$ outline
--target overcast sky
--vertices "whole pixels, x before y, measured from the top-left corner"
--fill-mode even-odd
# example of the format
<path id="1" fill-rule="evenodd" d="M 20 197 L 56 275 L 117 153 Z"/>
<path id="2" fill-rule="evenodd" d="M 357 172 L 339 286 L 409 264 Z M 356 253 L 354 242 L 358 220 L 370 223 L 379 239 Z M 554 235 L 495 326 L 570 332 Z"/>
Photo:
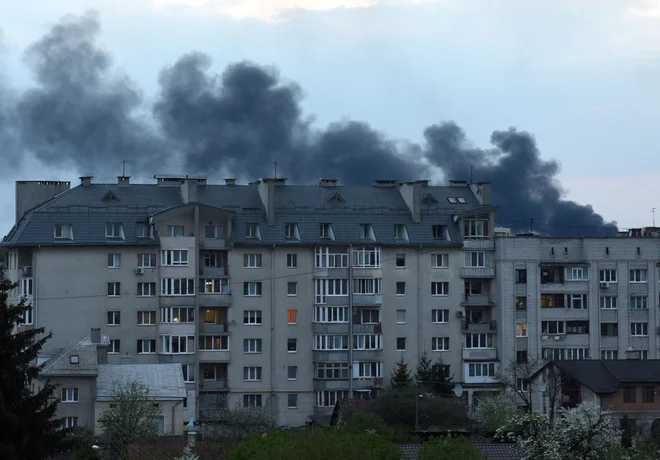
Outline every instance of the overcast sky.
<path id="1" fill-rule="evenodd" d="M 622 228 L 651 225 L 651 208 L 660 207 L 655 191 L 660 179 L 658 112 L 660 105 L 660 1 L 624 0 L 182 0 L 32 0 L 28 2 L 0 2 L 0 78 L 16 92 L 35 84 L 24 60 L 24 50 L 41 37 L 66 14 L 80 15 L 93 8 L 100 15 L 102 44 L 112 52 L 115 66 L 125 71 L 150 98 L 157 91 L 159 71 L 193 49 L 209 54 L 218 73 L 228 64 L 245 59 L 278 67 L 281 76 L 300 85 L 304 93 L 303 108 L 319 127 L 346 118 L 364 121 L 391 138 L 421 142 L 425 126 L 453 119 L 478 147 L 488 147 L 492 131 L 513 127 L 533 133 L 544 158 L 557 160 L 562 168 L 559 177 L 569 199 L 592 206 L 607 219 L 617 221 Z M 0 218 L 0 236 L 13 224 L 14 180 L 57 179 L 77 181 L 78 172 L 41 167 L 26 151 L 22 166 L 3 170 L 0 200 L 7 217 Z M 109 176 L 120 174 L 120 164 Z"/>

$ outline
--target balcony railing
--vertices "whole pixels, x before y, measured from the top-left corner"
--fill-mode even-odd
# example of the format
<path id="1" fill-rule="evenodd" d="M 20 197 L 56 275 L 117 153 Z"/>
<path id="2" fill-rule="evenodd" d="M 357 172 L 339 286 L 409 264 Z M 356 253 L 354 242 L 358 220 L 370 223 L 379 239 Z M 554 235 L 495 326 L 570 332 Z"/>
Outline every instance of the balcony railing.
<path id="1" fill-rule="evenodd" d="M 495 319 L 490 321 L 486 321 L 474 322 L 464 321 L 463 328 L 463 332 L 474 333 L 493 333 L 497 331 Z"/>
<path id="2" fill-rule="evenodd" d="M 495 274 L 495 267 L 460 267 L 460 273 L 462 278 L 494 278 Z"/>
<path id="3" fill-rule="evenodd" d="M 489 295 L 465 295 L 465 300 L 463 303 L 464 306 L 485 306 L 492 305 Z"/>
<path id="4" fill-rule="evenodd" d="M 493 360 L 497 359 L 497 348 L 463 348 L 462 353 L 463 360 Z"/>
<path id="5" fill-rule="evenodd" d="M 217 390 L 228 390 L 228 379 L 224 378 L 219 379 L 212 380 L 208 379 L 202 379 L 199 386 L 200 390 L 206 390 L 210 391 Z"/>
<path id="6" fill-rule="evenodd" d="M 217 323 L 208 323 L 202 322 L 200 329 L 200 332 L 207 333 L 207 334 L 212 333 L 229 333 L 229 323 L 225 322 Z"/>

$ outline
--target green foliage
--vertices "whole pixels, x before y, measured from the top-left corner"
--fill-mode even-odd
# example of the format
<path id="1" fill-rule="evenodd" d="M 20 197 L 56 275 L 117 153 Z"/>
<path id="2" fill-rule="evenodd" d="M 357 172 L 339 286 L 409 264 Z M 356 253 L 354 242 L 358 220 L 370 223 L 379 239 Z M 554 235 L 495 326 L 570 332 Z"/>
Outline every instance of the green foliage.
<path id="1" fill-rule="evenodd" d="M 415 388 L 407 388 L 402 390 L 394 390 L 385 392 L 376 399 L 373 410 L 388 425 L 392 427 L 415 426 L 416 412 L 419 416 L 419 426 L 424 429 L 433 426 L 452 429 L 463 426 L 467 423 L 467 414 L 465 406 L 457 397 L 442 397 L 426 394 L 419 398 Z"/>
<path id="2" fill-rule="evenodd" d="M 407 364 L 402 356 L 398 362 L 397 360 L 396 366 L 393 371 L 390 381 L 392 389 L 398 390 L 402 390 L 407 388 L 411 386 L 412 380 L 411 376 L 410 371 Z"/>
<path id="3" fill-rule="evenodd" d="M 625 414 L 622 420 L 621 447 L 628 448 L 632 447 L 633 441 L 633 436 L 632 429 L 630 421 L 628 414 Z"/>
<path id="4" fill-rule="evenodd" d="M 49 456 L 56 451 L 63 435 L 58 429 L 61 425 L 60 421 L 51 420 L 57 409 L 57 401 L 53 395 L 55 387 L 47 382 L 39 391 L 32 391 L 32 383 L 39 376 L 40 368 L 34 365 L 39 352 L 51 335 L 36 338 L 45 332 L 44 328 L 36 328 L 14 333 L 15 326 L 22 323 L 22 318 L 29 307 L 23 298 L 17 305 L 8 305 L 7 300 L 10 291 L 18 285 L 5 278 L 3 270 L 0 268 L 0 367 L 2 374 L 0 381 L 0 444 L 0 457 L 4 460 L 40 460 Z"/>
<path id="5" fill-rule="evenodd" d="M 435 363 L 429 358 L 427 352 L 424 352 L 418 364 L 415 375 L 415 384 L 423 392 L 449 396 L 453 393 L 453 377 L 449 373 L 448 367 L 440 359 Z"/>
<path id="6" fill-rule="evenodd" d="M 519 411 L 517 404 L 513 395 L 507 392 L 500 392 L 490 395 L 486 395 L 480 396 L 472 411 L 471 416 L 472 420 L 476 422 L 478 431 L 485 433 L 493 433 L 500 427 L 506 425 L 507 421 L 516 415 Z"/>
<path id="7" fill-rule="evenodd" d="M 617 445 L 612 445 L 607 451 L 604 460 L 655 460 L 656 457 L 652 448 L 648 445 L 641 443 L 639 443 L 627 448 Z"/>
<path id="8" fill-rule="evenodd" d="M 423 444 L 417 456 L 417 460 L 443 460 L 450 459 L 473 460 L 487 460 L 487 454 L 477 447 L 473 445 L 465 438 L 461 436 L 450 438 L 446 438 L 441 436 Z"/>
<path id="9" fill-rule="evenodd" d="M 127 454 L 127 445 L 138 442 L 148 442 L 156 440 L 158 436 L 157 426 L 154 422 L 155 418 L 161 415 L 160 407 L 154 406 L 153 399 L 149 397 L 149 389 L 141 383 L 135 381 L 125 385 L 115 384 L 110 408 L 105 410 L 100 417 L 99 422 L 102 432 L 101 440 L 106 450 L 112 458 L 124 458 Z"/>
<path id="10" fill-rule="evenodd" d="M 271 430 L 264 436 L 252 435 L 243 439 L 240 444 L 228 454 L 227 460 L 400 460 L 401 452 L 397 446 L 380 436 L 371 434 L 356 434 L 334 429 L 315 429 L 300 434 Z"/>

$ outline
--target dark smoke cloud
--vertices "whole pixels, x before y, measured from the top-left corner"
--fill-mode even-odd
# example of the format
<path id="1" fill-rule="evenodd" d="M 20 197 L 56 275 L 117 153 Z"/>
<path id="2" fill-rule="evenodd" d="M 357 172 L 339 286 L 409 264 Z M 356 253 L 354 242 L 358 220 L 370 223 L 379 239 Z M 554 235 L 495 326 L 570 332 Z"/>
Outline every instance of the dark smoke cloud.
<path id="1" fill-rule="evenodd" d="M 161 72 L 159 93 L 147 119 L 138 115 L 146 108 L 141 93 L 129 79 L 113 67 L 111 55 L 96 44 L 100 26 L 96 14 L 65 18 L 26 52 L 26 60 L 36 76 L 37 86 L 19 97 L 17 103 L 0 104 L 0 140 L 13 138 L 8 133 L 18 133 L 16 151 L 33 155 L 46 165 L 70 164 L 81 172 L 104 174 L 108 169 L 117 170 L 121 160 L 131 159 L 131 175 L 145 176 L 158 172 L 174 157 L 181 160 L 186 173 L 203 173 L 213 177 L 227 173 L 246 179 L 271 176 L 275 160 L 279 175 L 297 183 L 310 183 L 321 177 L 336 177 L 344 184 L 365 185 L 376 179 L 431 179 L 428 165 L 441 167 L 448 179 L 469 178 L 471 165 L 475 181 L 493 181 L 493 201 L 502 205 L 499 218 L 502 225 L 521 224 L 533 216 L 538 231 L 550 234 L 595 235 L 614 234 L 616 226 L 605 222 L 591 207 L 562 200 L 562 191 L 556 180 L 559 168 L 555 161 L 542 161 L 532 136 L 514 130 L 492 133 L 493 149 L 483 150 L 469 147 L 463 132 L 453 123 L 431 126 L 425 130 L 426 146 L 394 142 L 364 123 L 349 121 L 333 123 L 325 129 L 314 128 L 301 109 L 302 92 L 298 86 L 281 78 L 276 69 L 245 62 L 230 65 L 219 75 L 212 72 L 210 57 L 197 53 L 187 54 Z M 15 110 L 16 116 L 5 116 Z"/>

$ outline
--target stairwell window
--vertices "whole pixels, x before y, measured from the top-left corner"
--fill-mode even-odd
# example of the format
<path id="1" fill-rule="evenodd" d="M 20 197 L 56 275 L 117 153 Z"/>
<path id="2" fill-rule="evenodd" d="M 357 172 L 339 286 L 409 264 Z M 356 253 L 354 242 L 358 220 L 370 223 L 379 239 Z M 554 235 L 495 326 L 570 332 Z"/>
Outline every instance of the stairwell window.
<path id="1" fill-rule="evenodd" d="M 630 282 L 633 283 L 647 283 L 647 270 L 645 269 L 632 269 L 634 270 L 630 270 Z"/>
<path id="2" fill-rule="evenodd" d="M 262 294 L 262 283 L 260 282 L 244 282 L 244 296 L 261 296 Z"/>
<path id="3" fill-rule="evenodd" d="M 297 322 L 297 310 L 287 310 L 287 322 L 289 325 L 296 324 Z"/>
<path id="4" fill-rule="evenodd" d="M 105 223 L 105 237 L 109 239 L 124 239 L 124 234 L 123 225 L 120 223 Z"/>

